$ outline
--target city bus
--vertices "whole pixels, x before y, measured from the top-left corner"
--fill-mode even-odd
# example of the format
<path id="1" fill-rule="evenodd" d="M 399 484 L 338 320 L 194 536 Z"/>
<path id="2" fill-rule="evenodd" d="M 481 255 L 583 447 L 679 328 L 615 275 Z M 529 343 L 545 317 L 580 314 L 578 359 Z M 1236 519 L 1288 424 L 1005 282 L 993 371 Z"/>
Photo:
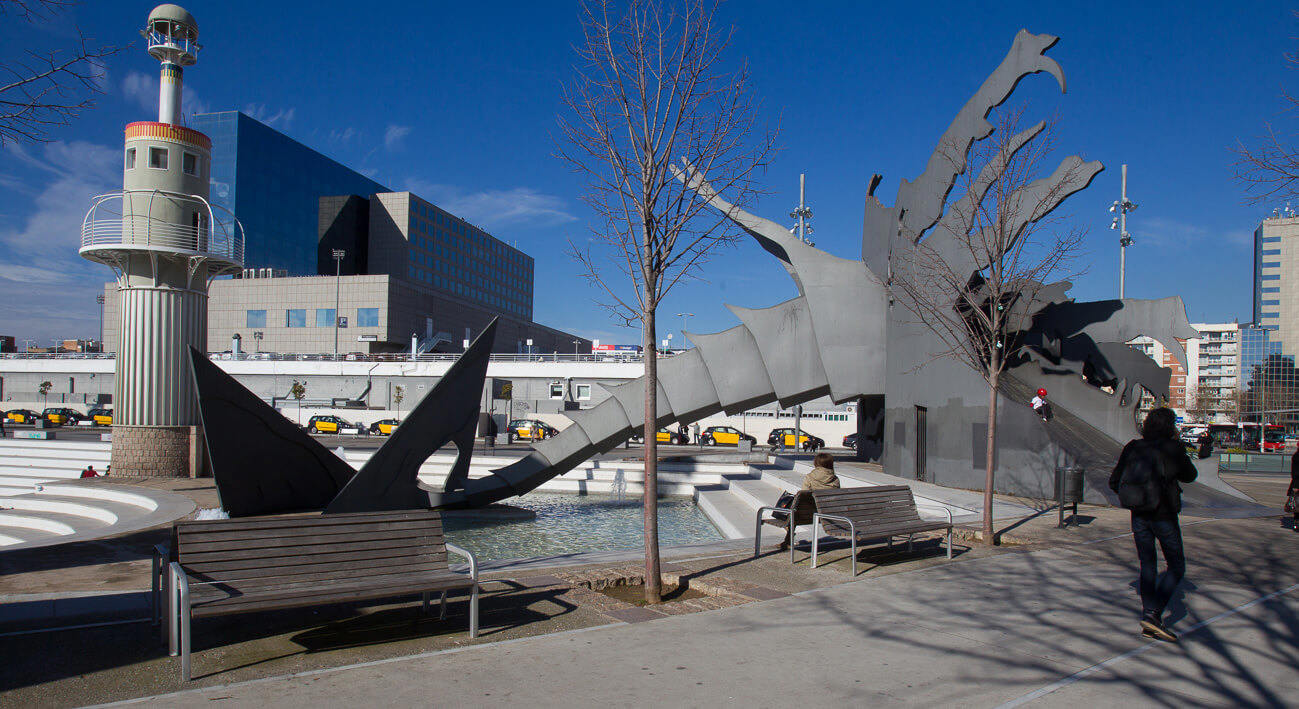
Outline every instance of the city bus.
<path id="1" fill-rule="evenodd" d="M 1285 449 L 1285 426 L 1274 424 L 1261 425 L 1255 422 L 1242 422 L 1235 424 L 1214 424 L 1209 426 L 1209 432 L 1213 435 L 1216 448 L 1239 448 L 1247 451 L 1280 452 Z"/>

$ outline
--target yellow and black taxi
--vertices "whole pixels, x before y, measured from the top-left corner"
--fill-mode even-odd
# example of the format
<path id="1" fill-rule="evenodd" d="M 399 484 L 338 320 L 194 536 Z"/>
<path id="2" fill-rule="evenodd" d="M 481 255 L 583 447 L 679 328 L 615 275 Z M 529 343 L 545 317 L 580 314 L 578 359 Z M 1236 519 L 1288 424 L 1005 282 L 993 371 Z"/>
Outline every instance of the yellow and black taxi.
<path id="1" fill-rule="evenodd" d="M 559 433 L 557 429 L 541 421 L 530 419 L 518 419 L 510 422 L 507 428 L 508 432 L 513 434 L 516 439 L 526 439 L 531 440 L 535 430 L 537 440 L 553 437 Z"/>
<path id="2" fill-rule="evenodd" d="M 661 443 L 685 445 L 686 443 L 677 433 L 666 428 L 659 428 L 656 434 L 656 441 Z M 643 439 L 643 430 L 638 429 L 636 433 L 632 435 L 631 441 L 636 444 L 640 444 Z"/>
<path id="3" fill-rule="evenodd" d="M 386 435 L 390 436 L 399 425 L 399 420 L 394 418 L 390 418 L 377 421 L 371 424 L 369 428 L 369 432 L 374 435 Z"/>
<path id="4" fill-rule="evenodd" d="M 88 416 L 94 426 L 111 426 L 113 423 L 113 413 L 112 409 L 106 408 L 93 408 L 88 411 Z"/>
<path id="5" fill-rule="evenodd" d="M 309 433 L 324 433 L 337 434 L 341 432 L 343 428 L 351 428 L 352 425 L 339 417 L 331 415 L 318 415 L 310 417 L 306 428 Z"/>
<path id="6" fill-rule="evenodd" d="M 708 446 L 727 445 L 738 445 L 742 441 L 747 441 L 751 443 L 756 443 L 756 438 L 729 426 L 709 426 L 700 435 L 700 439 L 703 444 Z"/>
<path id="7" fill-rule="evenodd" d="M 5 412 L 5 419 L 7 423 L 14 424 L 34 424 L 36 420 L 40 419 L 41 415 L 34 411 L 26 409 L 15 409 Z"/>
<path id="8" fill-rule="evenodd" d="M 85 415 L 73 409 L 64 407 L 45 408 L 41 416 L 48 422 L 57 425 L 75 425 L 85 418 Z"/>
<path id="9" fill-rule="evenodd" d="M 767 440 L 768 445 L 789 448 L 795 448 L 795 428 L 778 428 L 771 431 Z M 798 438 L 798 449 L 813 451 L 825 447 L 825 441 L 804 431 Z"/>

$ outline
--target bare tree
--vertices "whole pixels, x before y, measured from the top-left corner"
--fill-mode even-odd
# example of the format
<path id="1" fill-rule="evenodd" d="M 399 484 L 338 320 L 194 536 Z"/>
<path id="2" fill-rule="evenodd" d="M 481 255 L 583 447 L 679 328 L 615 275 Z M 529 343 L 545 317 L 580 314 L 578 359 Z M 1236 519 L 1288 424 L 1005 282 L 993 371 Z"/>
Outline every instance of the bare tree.
<path id="1" fill-rule="evenodd" d="M 1264 125 L 1264 134 L 1258 138 L 1255 148 L 1247 146 L 1244 141 L 1238 141 L 1232 149 L 1237 158 L 1234 167 L 1235 178 L 1245 186 L 1248 203 L 1257 204 L 1299 197 L 1299 147 L 1295 143 L 1295 135 L 1291 132 L 1277 129 L 1270 122 Z M 1282 98 L 1290 104 L 1289 111 L 1299 110 L 1299 99 L 1284 92 Z M 1285 61 L 1293 68 L 1299 68 L 1299 54 L 1291 52 L 1285 54 Z M 1299 11 L 1293 11 L 1294 16 L 1299 17 Z"/>
<path id="2" fill-rule="evenodd" d="M 975 143 L 968 153 L 963 145 L 940 146 L 936 154 L 948 158 L 960 176 L 958 182 L 964 195 L 952 204 L 934 231 L 914 244 L 909 257 L 895 258 L 891 283 L 897 299 L 938 340 L 938 347 L 918 367 L 938 359 L 955 359 L 977 372 L 988 384 L 983 523 L 984 541 L 993 542 L 992 514 L 999 386 L 1006 368 L 1020 363 L 1027 354 L 1021 333 L 1027 330 L 1034 312 L 1042 305 L 1041 297 L 1062 290 L 1050 281 L 1064 276 L 1081 243 L 1083 232 L 1065 227 L 1060 217 L 1049 217 L 1050 212 L 1069 195 L 1085 186 L 1100 168 L 1074 157 L 1067 158 L 1049 176 L 1044 173 L 1054 146 L 1054 122 L 1042 122 L 1022 131 L 1023 108 L 998 112 L 991 137 Z"/>
<path id="3" fill-rule="evenodd" d="M 716 27 L 717 0 L 625 0 L 587 0 L 579 10 L 583 31 L 574 83 L 565 92 L 566 115 L 560 119 L 565 140 L 558 153 L 587 182 L 583 200 L 595 213 L 588 245 L 570 248 L 588 280 L 598 288 L 601 303 L 624 325 L 640 323 L 645 357 L 644 442 L 645 477 L 644 510 L 647 602 L 658 603 L 661 596 L 657 515 L 657 350 L 656 309 L 675 285 L 694 276 L 713 250 L 738 238 L 738 231 L 671 171 L 677 158 L 698 167 L 743 202 L 755 195 L 751 179 L 773 153 L 774 133 L 764 131 L 753 144 L 755 106 L 744 68 L 729 70 L 723 66 L 730 33 Z"/>
<path id="4" fill-rule="evenodd" d="M 102 60 L 122 49 L 114 46 L 96 46 L 79 32 L 77 40 L 70 48 L 51 50 L 24 49 L 17 58 L 0 60 L 0 87 L 0 148 L 10 142 L 46 142 L 51 129 L 67 125 L 83 111 L 93 105 L 95 95 L 102 93 L 100 83 L 104 75 Z M 51 22 L 58 13 L 74 3 L 57 0 L 0 0 L 0 18 L 32 24 Z"/>

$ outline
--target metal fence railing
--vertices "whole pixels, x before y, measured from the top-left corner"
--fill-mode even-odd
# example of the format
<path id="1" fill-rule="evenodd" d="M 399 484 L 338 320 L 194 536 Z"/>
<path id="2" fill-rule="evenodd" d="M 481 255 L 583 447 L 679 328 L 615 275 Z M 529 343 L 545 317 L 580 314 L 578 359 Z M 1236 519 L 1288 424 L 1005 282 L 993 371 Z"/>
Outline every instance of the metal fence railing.
<path id="1" fill-rule="evenodd" d="M 408 353 L 362 354 L 271 353 L 242 352 L 238 355 L 227 353 L 210 353 L 209 357 L 214 360 L 263 361 L 350 361 L 373 362 L 454 362 L 460 357 L 460 353 L 429 353 L 412 356 Z M 560 362 L 635 363 L 643 362 L 641 355 L 615 356 L 595 354 L 554 353 L 546 354 L 522 354 L 505 353 L 490 355 L 492 362 Z M 21 352 L 17 353 L 0 353 L 0 359 L 115 359 L 115 353 Z"/>
<path id="2" fill-rule="evenodd" d="M 1288 454 L 1266 453 L 1224 453 L 1219 454 L 1218 467 L 1218 473 L 1280 473 L 1289 474 L 1292 456 Z"/>

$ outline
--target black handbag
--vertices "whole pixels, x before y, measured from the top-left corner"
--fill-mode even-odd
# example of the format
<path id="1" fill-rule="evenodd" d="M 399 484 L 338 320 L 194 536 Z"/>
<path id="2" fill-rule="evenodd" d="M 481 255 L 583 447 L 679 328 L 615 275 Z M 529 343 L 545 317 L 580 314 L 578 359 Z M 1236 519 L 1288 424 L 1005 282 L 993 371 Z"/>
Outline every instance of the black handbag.
<path id="1" fill-rule="evenodd" d="M 775 505 L 776 508 L 789 509 L 794 499 L 794 495 L 788 492 L 782 492 Z"/>

